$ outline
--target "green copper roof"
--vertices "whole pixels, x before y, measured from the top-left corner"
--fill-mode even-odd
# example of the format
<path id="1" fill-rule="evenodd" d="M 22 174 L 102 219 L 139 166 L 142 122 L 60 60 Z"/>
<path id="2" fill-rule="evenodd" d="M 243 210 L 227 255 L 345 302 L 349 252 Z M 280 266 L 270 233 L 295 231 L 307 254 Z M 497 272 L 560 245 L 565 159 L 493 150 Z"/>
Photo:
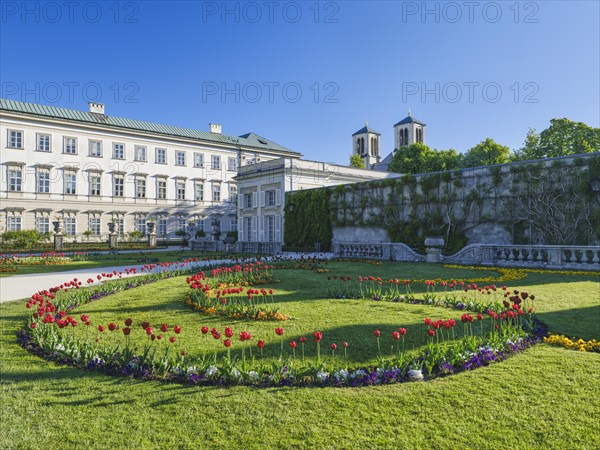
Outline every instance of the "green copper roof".
<path id="1" fill-rule="evenodd" d="M 105 115 L 51 106 L 0 98 L 0 110 L 66 120 L 120 129 L 140 131 L 160 134 L 166 136 L 191 139 L 231 145 L 238 145 L 259 150 L 282 152 L 295 156 L 301 156 L 299 153 L 253 133 L 245 134 L 241 136 L 232 136 L 185 128 Z"/>

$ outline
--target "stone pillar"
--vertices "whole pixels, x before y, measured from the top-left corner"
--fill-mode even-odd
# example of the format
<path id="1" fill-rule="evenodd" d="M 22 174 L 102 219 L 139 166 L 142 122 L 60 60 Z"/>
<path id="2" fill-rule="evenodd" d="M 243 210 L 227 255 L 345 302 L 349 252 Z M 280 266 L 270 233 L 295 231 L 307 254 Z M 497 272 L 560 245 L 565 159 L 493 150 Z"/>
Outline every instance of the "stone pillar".
<path id="1" fill-rule="evenodd" d="M 63 247 L 64 240 L 63 229 L 63 224 L 62 219 L 59 218 L 58 220 L 53 222 L 54 230 L 53 238 L 54 244 L 54 251 L 62 251 Z"/>
<path id="2" fill-rule="evenodd" d="M 111 250 L 116 249 L 118 246 L 118 235 L 116 231 L 115 230 L 115 224 L 114 222 L 110 222 L 109 224 L 108 222 L 109 232 L 109 239 L 108 243 L 110 251 Z"/>
<path id="3" fill-rule="evenodd" d="M 444 241 L 443 237 L 426 237 L 425 241 L 426 251 L 426 263 L 437 263 L 441 262 L 442 256 L 442 249 L 444 245 Z"/>
<path id="4" fill-rule="evenodd" d="M 157 237 L 155 227 L 155 223 L 153 222 L 148 222 L 147 225 L 148 239 L 148 243 L 149 247 L 154 248 L 157 246 Z"/>

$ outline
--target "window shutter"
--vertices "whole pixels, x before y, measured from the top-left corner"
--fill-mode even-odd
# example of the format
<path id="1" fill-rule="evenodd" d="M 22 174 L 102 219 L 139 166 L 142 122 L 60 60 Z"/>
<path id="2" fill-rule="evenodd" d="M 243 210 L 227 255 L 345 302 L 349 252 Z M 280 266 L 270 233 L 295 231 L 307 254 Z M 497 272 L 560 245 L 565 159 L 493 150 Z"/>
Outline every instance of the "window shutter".
<path id="1" fill-rule="evenodd" d="M 265 193 L 266 192 L 262 191 L 260 193 L 260 206 L 264 208 L 265 206 Z"/>
<path id="2" fill-rule="evenodd" d="M 258 200 L 257 196 L 258 194 L 257 192 L 253 192 L 252 195 L 252 207 L 254 208 L 258 206 Z"/>
<path id="3" fill-rule="evenodd" d="M 281 196 L 282 192 L 281 189 L 277 189 L 276 191 L 275 200 L 276 206 L 280 206 L 281 204 Z"/>
<path id="4" fill-rule="evenodd" d="M 281 235 L 281 215 L 276 215 L 275 218 L 275 242 L 282 242 Z"/>
<path id="5" fill-rule="evenodd" d="M 240 217 L 237 222 L 238 236 L 238 241 L 243 241 L 244 233 L 243 226 L 244 222 L 244 218 Z"/>

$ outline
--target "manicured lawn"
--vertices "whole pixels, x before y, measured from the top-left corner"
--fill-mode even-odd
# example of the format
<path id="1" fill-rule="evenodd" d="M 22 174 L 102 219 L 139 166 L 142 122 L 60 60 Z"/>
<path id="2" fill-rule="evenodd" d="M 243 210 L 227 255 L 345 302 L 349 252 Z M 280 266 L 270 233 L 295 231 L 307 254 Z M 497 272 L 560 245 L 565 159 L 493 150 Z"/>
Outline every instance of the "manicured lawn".
<path id="1" fill-rule="evenodd" d="M 0 429 L 0 448 L 111 448 L 468 448 L 599 448 L 600 442 L 597 420 L 600 410 L 600 354 L 571 351 L 542 344 L 502 362 L 476 370 L 426 382 L 357 388 L 303 388 L 195 387 L 114 377 L 48 363 L 26 352 L 16 344 L 15 333 L 23 325 L 27 312 L 22 301 L 0 305 L 2 372 L 0 377 L 2 418 Z M 382 332 L 383 351 L 389 351 L 389 333 L 401 325 L 407 328 L 407 349 L 424 345 L 422 318 L 428 315 L 435 318 L 460 317 L 460 312 L 432 306 L 327 298 L 332 275 L 368 275 L 416 279 L 499 277 L 497 272 L 449 269 L 427 264 L 382 264 L 327 263 L 328 274 L 305 270 L 275 270 L 279 283 L 273 285 L 282 311 L 294 318 L 289 321 L 260 323 L 207 317 L 185 306 L 181 300 L 188 289 L 183 276 L 123 292 L 78 308 L 75 314 L 89 313 L 94 323 L 120 322 L 128 317 L 158 323 L 180 324 L 184 327 L 177 345 L 193 354 L 208 345 L 219 351 L 216 342 L 204 342 L 197 331 L 201 325 L 221 328 L 231 324 L 235 331 L 249 330 L 255 338 L 266 338 L 268 354 L 275 358 L 280 352 L 279 339 L 273 332 L 275 325 L 285 327 L 285 343 L 320 328 L 324 334 L 323 343 L 349 341 L 349 364 L 373 361 L 378 349 L 372 331 L 378 327 Z M 551 331 L 589 339 L 600 338 L 600 305 L 598 277 L 539 274 L 529 274 L 525 280 L 499 283 L 535 294 L 539 317 L 549 326 Z M 106 333 L 104 340 L 117 340 L 123 337 Z"/>
<path id="2" fill-rule="evenodd" d="M 177 251 L 150 252 L 142 251 L 135 251 L 112 254 L 99 254 L 96 252 L 91 252 L 86 261 L 73 261 L 66 264 L 38 265 L 18 265 L 18 272 L 0 272 L 0 277 L 19 275 L 56 272 L 85 269 L 91 269 L 115 266 L 130 266 L 148 263 L 158 260 L 161 262 L 168 262 L 181 260 L 187 258 L 197 258 L 201 259 L 208 258 L 213 259 L 218 258 L 241 257 L 248 257 L 248 255 L 236 255 L 213 252 L 203 252 L 183 250 Z"/>

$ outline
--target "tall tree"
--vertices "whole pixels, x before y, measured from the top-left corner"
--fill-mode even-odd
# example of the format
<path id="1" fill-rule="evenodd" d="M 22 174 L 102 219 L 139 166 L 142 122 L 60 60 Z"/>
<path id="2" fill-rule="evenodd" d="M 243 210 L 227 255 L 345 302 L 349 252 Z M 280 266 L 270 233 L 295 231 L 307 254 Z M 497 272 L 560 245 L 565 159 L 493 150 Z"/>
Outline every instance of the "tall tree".
<path id="1" fill-rule="evenodd" d="M 432 149 L 421 143 L 416 143 L 409 146 L 404 146 L 395 150 L 391 161 L 388 167 L 388 171 L 409 174 L 415 174 L 456 169 L 460 166 L 460 155 L 454 150 L 440 150 Z"/>
<path id="2" fill-rule="evenodd" d="M 487 138 L 467 151 L 463 159 L 463 167 L 475 167 L 506 163 L 509 161 L 510 153 L 510 149 L 507 147 L 497 143 L 492 138 Z"/>
<path id="3" fill-rule="evenodd" d="M 359 168 L 365 168 L 365 165 L 363 159 L 357 154 L 352 154 L 349 161 L 349 165 L 350 167 Z"/>
<path id="4" fill-rule="evenodd" d="M 559 119 L 554 118 L 550 121 L 551 125 L 539 134 L 530 128 L 522 148 L 515 152 L 514 158 L 519 160 L 532 159 L 537 159 L 575 154 L 587 153 L 600 151 L 600 128 L 593 128 L 581 122 L 577 122 L 571 121 L 565 118 Z"/>

